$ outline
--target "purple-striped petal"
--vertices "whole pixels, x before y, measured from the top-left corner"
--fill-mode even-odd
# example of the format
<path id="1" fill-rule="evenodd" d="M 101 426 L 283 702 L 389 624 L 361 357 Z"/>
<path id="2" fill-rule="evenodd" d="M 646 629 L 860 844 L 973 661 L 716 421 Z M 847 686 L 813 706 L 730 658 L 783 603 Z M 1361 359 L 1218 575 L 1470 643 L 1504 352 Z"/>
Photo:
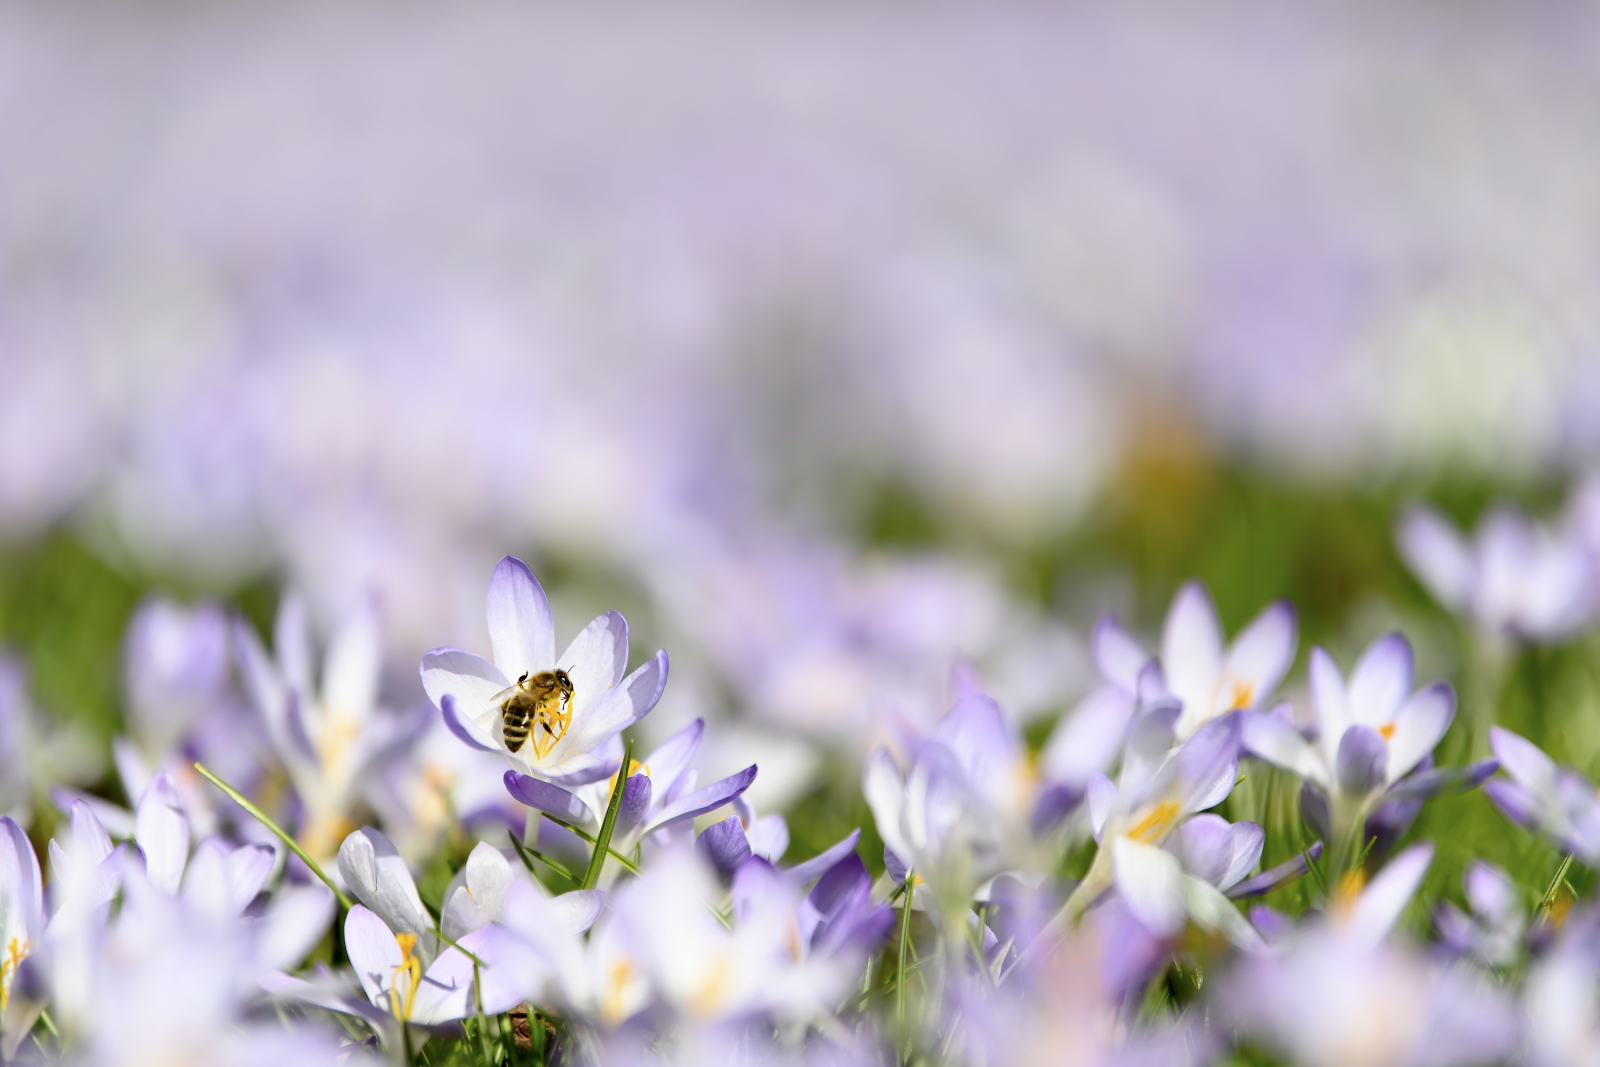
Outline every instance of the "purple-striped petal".
<path id="1" fill-rule="evenodd" d="M 1339 745 L 1335 767 L 1335 778 L 1341 791 L 1352 796 L 1365 796 L 1384 782 L 1389 758 L 1389 746 L 1380 733 L 1369 726 L 1354 725 L 1347 729 Z"/>
<path id="2" fill-rule="evenodd" d="M 745 792 L 756 777 L 758 766 L 752 765 L 746 769 L 696 791 L 663 808 L 647 826 L 644 832 L 648 834 L 663 828 L 713 810 Z"/>
<path id="3" fill-rule="evenodd" d="M 1231 899 L 1243 899 L 1263 895 L 1302 876 L 1309 871 L 1311 863 L 1316 861 L 1322 854 L 1324 847 L 1322 841 L 1317 841 L 1302 853 L 1298 854 L 1287 861 L 1227 889 L 1224 894 Z"/>
<path id="4" fill-rule="evenodd" d="M 596 820 L 589 806 L 575 795 L 555 785 L 508 769 L 504 775 L 504 784 L 512 798 L 525 805 L 551 814 L 571 824 L 590 829 L 596 828 Z"/>

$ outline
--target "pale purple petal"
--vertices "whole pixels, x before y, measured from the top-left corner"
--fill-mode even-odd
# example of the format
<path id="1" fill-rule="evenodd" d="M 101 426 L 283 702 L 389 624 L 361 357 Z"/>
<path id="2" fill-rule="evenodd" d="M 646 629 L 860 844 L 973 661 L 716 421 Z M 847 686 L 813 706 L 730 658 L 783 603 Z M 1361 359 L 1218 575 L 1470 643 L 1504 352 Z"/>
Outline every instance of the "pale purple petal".
<path id="1" fill-rule="evenodd" d="M 288 688 L 304 695 L 313 693 L 312 666 L 312 653 L 308 615 L 304 598 L 298 591 L 291 591 L 282 599 L 275 621 L 273 640 L 277 660 Z"/>
<path id="2" fill-rule="evenodd" d="M 1450 726 L 1456 710 L 1455 692 L 1447 683 L 1437 682 L 1417 692 L 1402 707 L 1394 721 L 1394 732 L 1389 741 L 1389 781 L 1396 780 L 1416 766 L 1433 751 Z"/>
<path id="3" fill-rule="evenodd" d="M 1177 781 L 1182 809 L 1186 812 L 1200 811 L 1219 803 L 1230 793 L 1237 778 L 1237 758 L 1242 730 L 1241 715 L 1234 713 L 1207 723 L 1176 753 Z"/>
<path id="4" fill-rule="evenodd" d="M 1185 869 L 1195 876 L 1215 885 L 1220 885 L 1229 868 L 1233 855 L 1232 827 L 1226 820 L 1216 814 L 1202 814 L 1183 822 L 1167 841 L 1165 847 L 1180 859 Z"/>
<path id="5" fill-rule="evenodd" d="M 1361 893 L 1344 920 L 1346 936 L 1359 945 L 1374 947 L 1385 939 L 1413 897 L 1433 859 L 1433 845 L 1429 842 L 1421 842 L 1406 849 L 1389 862 Z"/>
<path id="6" fill-rule="evenodd" d="M 862 792 L 874 817 L 879 835 L 887 847 L 903 858 L 912 855 L 902 827 L 905 800 L 905 782 L 893 759 L 887 751 L 879 748 L 869 756 L 863 772 Z"/>
<path id="7" fill-rule="evenodd" d="M 1351 721 L 1375 727 L 1391 722 L 1412 691 L 1414 672 L 1414 658 L 1410 643 L 1400 633 L 1390 633 L 1371 644 L 1362 656 L 1350 678 L 1347 700 Z"/>
<path id="8" fill-rule="evenodd" d="M 644 831 L 645 835 L 713 810 L 742 794 L 754 780 L 757 774 L 757 765 L 752 765 L 744 770 L 698 790 L 664 807 L 647 825 Z"/>
<path id="9" fill-rule="evenodd" d="M 1341 791 L 1350 796 L 1363 797 L 1385 782 L 1390 753 L 1389 746 L 1377 731 L 1368 726 L 1354 725 L 1347 729 L 1340 742 L 1335 767 L 1335 778 Z"/>
<path id="10" fill-rule="evenodd" d="M 11 817 L 0 817 L 0 899 L 7 901 L 12 921 L 18 923 L 22 936 L 37 945 L 41 942 L 44 924 L 42 882 L 40 866 L 32 845 L 26 834 Z"/>
<path id="11" fill-rule="evenodd" d="M 387 837 L 373 827 L 367 827 L 349 834 L 341 845 L 337 861 L 340 876 L 348 889 L 393 929 L 419 935 L 419 955 L 427 959 L 435 949 L 431 919 L 422 904 L 414 882 L 404 860 Z"/>
<path id="12" fill-rule="evenodd" d="M 1306 874 L 1310 869 L 1310 864 L 1320 857 L 1324 847 L 1322 841 L 1317 841 L 1302 853 L 1252 878 L 1238 883 L 1225 891 L 1229 899 L 1244 899 L 1265 894 Z"/>
<path id="13" fill-rule="evenodd" d="M 654 657 L 630 674 L 617 688 L 607 692 L 598 701 L 583 704 L 574 714 L 572 726 L 551 751 L 551 761 L 558 764 L 569 753 L 577 754 L 589 752 L 643 718 L 658 702 L 667 680 L 669 664 L 665 651 L 658 651 Z"/>
<path id="14" fill-rule="evenodd" d="M 577 796 L 550 783 L 508 769 L 504 775 L 505 786 L 512 797 L 520 803 L 546 812 L 574 825 L 592 830 L 597 829 L 595 817 L 589 806 Z"/>
<path id="15" fill-rule="evenodd" d="M 591 928 L 605 908 L 607 897 L 605 892 L 597 889 L 583 890 L 572 890 L 549 899 L 550 913 L 560 927 L 574 936 L 582 935 Z"/>
<path id="16" fill-rule="evenodd" d="M 1250 697 L 1238 707 L 1254 707 L 1264 703 L 1282 680 L 1293 661 L 1297 646 L 1297 615 L 1294 608 L 1288 601 L 1280 600 L 1269 605 L 1237 635 L 1227 655 L 1226 666 L 1228 674 L 1239 681 L 1249 683 Z M 1218 711 L 1232 710 L 1219 706 Z"/>
<path id="17" fill-rule="evenodd" d="M 557 660 L 557 665 L 568 673 L 574 683 L 575 691 L 586 695 L 586 699 L 593 699 L 616 686 L 625 675 L 628 656 L 628 625 L 621 613 L 610 611 L 597 617 L 575 638 Z"/>
<path id="18" fill-rule="evenodd" d="M 1493 779 L 1484 783 L 1483 791 L 1508 819 L 1530 830 L 1539 831 L 1541 827 L 1539 799 L 1537 795 L 1519 783 L 1508 779 Z"/>
<path id="19" fill-rule="evenodd" d="M 1319 646 L 1312 650 L 1309 670 L 1313 707 L 1317 723 L 1317 736 L 1326 764 L 1331 767 L 1336 758 L 1338 745 L 1351 721 L 1345 684 L 1342 674 L 1332 656 Z"/>
<path id="20" fill-rule="evenodd" d="M 148 876 L 152 884 L 168 895 L 177 894 L 188 858 L 189 828 L 175 785 L 169 775 L 161 773 L 154 776 L 139 804 L 136 816 L 135 838 L 144 855 Z"/>
<path id="21" fill-rule="evenodd" d="M 473 748 L 488 746 L 498 751 L 495 728 L 498 712 L 492 699 L 510 685 L 503 673 L 491 663 L 471 653 L 451 648 L 438 648 L 423 655 L 420 668 L 424 690 L 435 705 L 444 711 L 446 695 L 453 698 L 456 722 L 466 733 Z"/>
<path id="22" fill-rule="evenodd" d="M 393 933 L 378 916 L 358 903 L 351 908 L 346 918 L 344 932 L 346 955 L 370 1001 L 376 1006 L 385 1009 L 390 1008 L 387 992 L 391 977 L 402 961 L 402 951 Z"/>
<path id="23" fill-rule="evenodd" d="M 1177 859 L 1165 850 L 1136 842 L 1126 837 L 1116 837 L 1111 846 L 1117 889 L 1132 914 L 1153 933 L 1162 937 L 1175 935 L 1182 930 L 1188 915 L 1183 873 Z"/>
<path id="24" fill-rule="evenodd" d="M 345 619 L 327 650 L 321 695 L 325 705 L 357 721 L 363 721 L 375 706 L 382 663 L 380 628 L 375 605 L 370 597 L 363 597 L 353 612 Z"/>
<path id="25" fill-rule="evenodd" d="M 1249 711 L 1243 715 L 1242 730 L 1242 744 L 1247 753 L 1325 787 L 1329 784 L 1326 767 L 1319 755 L 1292 726 L 1275 715 Z"/>
<path id="26" fill-rule="evenodd" d="M 556 666 L 553 621 L 547 597 L 540 584 L 523 561 L 508 555 L 497 564 L 490 578 L 487 595 L 487 620 L 495 665 L 506 678 L 515 678 L 526 672 L 545 670 Z"/>
<path id="27" fill-rule="evenodd" d="M 686 727 L 675 733 L 654 750 L 644 761 L 649 768 L 652 779 L 670 784 L 685 770 L 699 748 L 704 731 L 704 720 L 698 718 Z"/>
<path id="28" fill-rule="evenodd" d="M 1107 776 L 1100 774 L 1090 778 L 1086 788 L 1086 800 L 1092 832 L 1096 841 L 1100 840 L 1104 825 L 1117 796 L 1117 789 Z"/>
<path id="29" fill-rule="evenodd" d="M 1520 783 L 1540 792 L 1553 789 L 1557 774 L 1557 766 L 1549 756 L 1532 743 L 1519 735 L 1498 726 L 1490 728 L 1490 740 L 1491 748 L 1505 770 Z"/>
<path id="30" fill-rule="evenodd" d="M 1516 887 L 1504 870 L 1486 861 L 1475 861 L 1469 865 L 1464 878 L 1465 895 L 1474 912 L 1499 921 L 1510 915 L 1519 903 Z"/>
<path id="31" fill-rule="evenodd" d="M 1243 821 L 1232 824 L 1230 829 L 1231 853 L 1228 867 L 1217 887 L 1225 890 L 1233 886 L 1246 876 L 1260 860 L 1265 840 L 1264 828 L 1254 822 Z"/>
<path id="32" fill-rule="evenodd" d="M 1215 697 L 1215 689 L 1223 664 L 1223 637 L 1215 608 L 1208 593 L 1200 583 L 1191 580 L 1183 585 L 1176 596 L 1167 616 L 1163 634 L 1161 662 L 1167 685 L 1184 703 L 1186 713 L 1191 716 L 1208 712 Z"/>
<path id="33" fill-rule="evenodd" d="M 428 968 L 417 988 L 412 1005 L 411 1021 L 424 1025 L 433 1025 L 463 1018 L 474 1013 L 475 1007 L 471 994 L 475 968 L 471 959 L 456 947 L 446 947 Z"/>
<path id="34" fill-rule="evenodd" d="M 1499 769 L 1499 761 L 1493 757 L 1467 765 L 1417 770 L 1395 783 L 1383 795 L 1385 801 L 1400 799 L 1426 799 L 1446 791 L 1457 792 L 1469 790 L 1481 784 Z"/>
<path id="35" fill-rule="evenodd" d="M 777 863 L 787 850 L 790 839 L 787 821 L 781 813 L 772 813 L 760 817 L 747 826 L 746 835 L 753 853 L 766 859 L 770 862 Z M 745 818 L 741 814 L 741 822 Z"/>
<path id="36" fill-rule="evenodd" d="M 800 862 L 782 872 L 791 883 L 797 885 L 804 885 L 817 878 L 844 858 L 855 851 L 862 833 L 858 828 L 832 846 L 808 860 Z"/>
<path id="37" fill-rule="evenodd" d="M 1137 690 L 1139 674 L 1152 658 L 1126 630 L 1109 614 L 1099 620 L 1093 634 L 1093 647 L 1096 663 L 1106 680 L 1113 683 L 1126 694 L 1133 695 Z"/>
<path id="38" fill-rule="evenodd" d="M 470 748 L 485 752 L 501 752 L 500 748 L 485 741 L 482 729 L 476 724 L 463 719 L 458 713 L 455 698 L 451 693 L 442 694 L 439 705 L 442 720 L 452 735 Z"/>
<path id="39" fill-rule="evenodd" d="M 1430 508 L 1418 506 L 1408 511 L 1401 521 L 1397 531 L 1397 544 L 1402 557 L 1423 585 L 1445 606 L 1460 611 L 1471 597 L 1476 569 L 1470 549 L 1460 532 L 1439 513 Z"/>
<path id="40" fill-rule="evenodd" d="M 1315 834 L 1324 839 L 1331 837 L 1331 816 L 1326 794 L 1314 784 L 1307 782 L 1302 787 L 1299 798 L 1302 817 Z"/>
<path id="41" fill-rule="evenodd" d="M 258 925 L 258 952 L 263 965 L 275 969 L 288 969 L 298 966 L 325 935 L 335 915 L 336 900 L 332 892 L 319 883 L 302 886 L 285 886 L 274 892 Z"/>
<path id="42" fill-rule="evenodd" d="M 233 913 L 241 913 L 260 892 L 271 872 L 276 859 L 275 849 L 264 845 L 245 845 L 233 850 L 227 858 L 227 869 Z"/>
<path id="43" fill-rule="evenodd" d="M 1047 777 L 1052 780 L 1082 787 L 1093 774 L 1104 771 L 1112 765 L 1121 749 L 1134 708 L 1132 695 L 1114 686 L 1106 685 L 1094 690 L 1058 722 L 1041 754 L 1041 763 Z"/>

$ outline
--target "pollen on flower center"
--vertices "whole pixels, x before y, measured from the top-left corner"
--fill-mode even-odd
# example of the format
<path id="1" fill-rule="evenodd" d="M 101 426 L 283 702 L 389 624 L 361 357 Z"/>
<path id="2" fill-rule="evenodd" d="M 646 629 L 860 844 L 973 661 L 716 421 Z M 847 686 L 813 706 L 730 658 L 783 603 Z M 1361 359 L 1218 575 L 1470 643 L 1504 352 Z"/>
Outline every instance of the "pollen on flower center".
<path id="1" fill-rule="evenodd" d="M 1335 917 L 1342 920 L 1349 916 L 1365 885 L 1365 875 L 1363 869 L 1355 868 L 1345 872 L 1337 882 L 1329 898 L 1329 911 Z"/>
<path id="2" fill-rule="evenodd" d="M 1392 741 L 1394 735 L 1396 731 L 1396 725 L 1393 721 L 1383 724 L 1377 727 L 1377 731 L 1383 738 L 1387 742 Z"/>
<path id="3" fill-rule="evenodd" d="M 23 961 L 31 954 L 31 942 L 12 937 L 7 944 L 4 958 L 0 960 L 0 1014 L 8 1008 L 10 986 Z"/>
<path id="4" fill-rule="evenodd" d="M 652 776 L 648 764 L 643 763 L 636 759 L 631 759 L 628 772 L 630 778 L 641 772 L 647 777 Z M 614 773 L 608 780 L 606 791 L 609 795 L 615 788 L 618 774 Z"/>
<path id="5" fill-rule="evenodd" d="M 602 1015 L 609 1023 L 614 1024 L 622 1020 L 625 1008 L 624 995 L 634 976 L 634 966 L 631 959 L 625 956 L 616 960 L 607 971 L 606 987 L 601 1006 Z"/>
<path id="6" fill-rule="evenodd" d="M 402 954 L 401 962 L 393 970 L 390 990 L 391 1008 L 397 1020 L 402 1023 L 407 1022 L 412 1014 L 415 998 L 422 979 L 422 962 L 412 954 L 417 938 L 414 933 L 403 933 L 395 935 Z"/>
<path id="7" fill-rule="evenodd" d="M 718 958 L 713 963 L 705 979 L 699 986 L 690 1000 L 690 1005 L 696 1012 L 707 1015 L 714 1013 L 724 1000 L 727 989 L 730 966 L 727 958 Z"/>
<path id="8" fill-rule="evenodd" d="M 1234 678 L 1230 678 L 1225 681 L 1227 686 L 1225 699 L 1218 704 L 1218 713 L 1223 713 L 1244 708 L 1249 708 L 1254 704 L 1255 694 L 1254 682 Z"/>
<path id="9" fill-rule="evenodd" d="M 1155 842 L 1171 829 L 1179 813 L 1179 805 L 1174 800 L 1163 800 L 1148 811 L 1146 815 L 1128 831 L 1126 836 L 1137 842 L 1148 844 Z"/>

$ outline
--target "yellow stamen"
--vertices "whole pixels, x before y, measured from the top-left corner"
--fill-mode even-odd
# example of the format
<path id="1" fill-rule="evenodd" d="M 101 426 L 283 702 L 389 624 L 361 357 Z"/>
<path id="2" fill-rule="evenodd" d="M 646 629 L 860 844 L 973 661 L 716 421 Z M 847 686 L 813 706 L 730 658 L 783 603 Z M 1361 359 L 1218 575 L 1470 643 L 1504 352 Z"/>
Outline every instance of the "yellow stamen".
<path id="1" fill-rule="evenodd" d="M 1390 722 L 1378 726 L 1377 730 L 1386 742 L 1392 741 L 1394 735 L 1396 731 L 1396 723 Z"/>
<path id="2" fill-rule="evenodd" d="M 0 1015 L 8 1008 L 10 986 L 23 961 L 30 955 L 31 942 L 12 937 L 8 942 L 4 958 L 0 960 Z"/>
<path id="3" fill-rule="evenodd" d="M 1125 835 L 1135 841 L 1147 844 L 1154 843 L 1165 835 L 1172 827 L 1179 813 L 1179 805 L 1173 800 L 1164 800 L 1156 805 L 1136 824 Z"/>
<path id="4" fill-rule="evenodd" d="M 1219 704 L 1219 714 L 1239 709 L 1253 707 L 1255 696 L 1254 683 L 1249 681 L 1231 678 L 1227 680 L 1228 687 L 1226 699 Z"/>
<path id="5" fill-rule="evenodd" d="M 409 1021 L 413 1010 L 416 994 L 422 979 L 422 962 L 411 954 L 418 938 L 414 933 L 401 933 L 395 935 L 402 954 L 402 961 L 393 971 L 390 990 L 391 1008 L 397 1020 L 403 1024 Z"/>
<path id="6" fill-rule="evenodd" d="M 648 765 L 636 759 L 630 759 L 628 775 L 630 778 L 641 772 L 647 777 L 652 776 Z M 608 780 L 606 792 L 608 796 L 615 788 L 617 776 L 615 772 Z"/>
<path id="7" fill-rule="evenodd" d="M 719 958 L 713 962 L 710 972 L 690 1000 L 690 1007 L 697 1013 L 703 1015 L 713 1014 L 722 1003 L 726 995 L 730 968 L 726 958 Z"/>
<path id="8" fill-rule="evenodd" d="M 634 976 L 634 967 L 631 959 L 625 956 L 617 959 L 608 970 L 606 988 L 601 1004 L 602 1016 L 608 1024 L 615 1025 L 623 1020 L 625 1008 L 624 995 Z"/>
<path id="9" fill-rule="evenodd" d="M 1342 920 L 1349 916 L 1365 885 L 1365 872 L 1358 867 L 1345 872 L 1335 886 L 1329 900 L 1329 911 L 1335 917 Z"/>

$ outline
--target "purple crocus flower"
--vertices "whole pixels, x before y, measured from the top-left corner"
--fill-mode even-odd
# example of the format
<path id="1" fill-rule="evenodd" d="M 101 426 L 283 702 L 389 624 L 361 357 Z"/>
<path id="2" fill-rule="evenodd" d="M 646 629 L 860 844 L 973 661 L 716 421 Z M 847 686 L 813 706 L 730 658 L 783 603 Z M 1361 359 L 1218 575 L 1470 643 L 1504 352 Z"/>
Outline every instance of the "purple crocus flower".
<path id="1" fill-rule="evenodd" d="M 39 863 L 31 843 L 14 819 L 0 816 L 0 1045 L 8 1061 L 15 1053 L 18 1045 L 31 1029 L 44 1003 L 39 997 L 28 995 L 30 982 L 20 978 L 29 960 L 44 947 L 45 920 L 43 888 Z"/>
<path id="2" fill-rule="evenodd" d="M 1554 841 L 1559 846 L 1592 865 L 1600 861 L 1600 801 L 1595 786 L 1577 771 L 1557 765 L 1547 754 L 1521 736 L 1498 726 L 1490 729 L 1491 747 L 1509 778 L 1494 778 L 1484 784 L 1485 792 L 1507 818 Z"/>
<path id="3" fill-rule="evenodd" d="M 1408 640 L 1394 632 L 1375 641 L 1367 648 L 1347 683 L 1332 657 L 1323 648 L 1312 649 L 1311 684 L 1315 721 L 1310 742 L 1280 713 L 1251 713 L 1244 718 L 1244 744 L 1248 753 L 1302 776 L 1309 792 L 1307 810 L 1318 830 L 1331 835 L 1338 864 L 1347 863 L 1356 834 L 1373 811 L 1385 803 L 1419 801 L 1447 787 L 1471 786 L 1494 772 L 1494 761 L 1467 767 L 1411 773 L 1428 759 L 1455 715 L 1455 694 L 1449 685 L 1439 681 L 1413 692 L 1413 654 Z"/>
<path id="4" fill-rule="evenodd" d="M 1358 878 L 1346 880 L 1335 890 L 1327 922 L 1279 943 L 1279 951 L 1251 956 L 1225 981 L 1219 1002 L 1227 1020 L 1292 1063 L 1315 1067 L 1346 1067 L 1350 1065 L 1458 1065 L 1499 1063 L 1515 1049 L 1520 1031 L 1516 1014 L 1501 992 L 1470 969 L 1443 968 L 1421 956 L 1387 944 L 1388 936 L 1415 892 L 1432 858 L 1432 845 L 1423 842 L 1402 852 L 1362 889 Z"/>
<path id="5" fill-rule="evenodd" d="M 1174 730 L 1178 741 L 1187 740 L 1204 724 L 1231 711 L 1266 706 L 1294 660 L 1297 643 L 1297 617 L 1293 606 L 1283 599 L 1267 606 L 1229 643 L 1225 643 L 1219 616 L 1206 588 L 1196 580 L 1181 586 L 1169 609 L 1163 629 L 1160 659 L 1155 672 L 1147 675 L 1153 658 L 1112 619 L 1103 620 L 1096 632 L 1096 657 L 1107 677 L 1128 694 L 1150 698 L 1165 692 L 1179 700 L 1182 709 Z"/>
<path id="6" fill-rule="evenodd" d="M 420 665 L 424 688 L 458 737 L 473 747 L 505 753 L 536 779 L 570 788 L 607 778 L 617 761 L 600 753 L 606 744 L 653 709 L 667 680 L 667 655 L 661 651 L 627 677 L 628 627 L 621 614 L 613 611 L 596 618 L 557 658 L 552 617 L 546 593 L 523 561 L 507 555 L 496 567 L 488 584 L 487 613 L 494 663 L 459 649 L 439 648 L 425 654 Z M 562 672 L 569 681 L 550 716 L 532 725 L 530 735 L 513 750 L 506 745 L 501 705 L 509 688 L 547 672 Z"/>
<path id="7" fill-rule="evenodd" d="M 703 720 L 697 720 L 662 743 L 642 760 L 634 759 L 624 789 L 610 847 L 624 853 L 638 843 L 679 826 L 688 827 L 696 817 L 738 800 L 754 781 L 758 769 L 755 765 L 698 789 L 698 774 L 689 765 L 697 750 L 704 730 Z M 515 800 L 593 833 L 599 830 L 616 778 L 580 785 L 570 791 L 547 781 L 509 771 L 505 773 L 506 788 Z M 620 762 L 621 744 L 615 736 L 602 750 L 608 760 Z"/>
<path id="8" fill-rule="evenodd" d="M 1493 967 L 1507 967 L 1521 956 L 1528 915 L 1516 887 L 1502 869 L 1485 861 L 1473 861 L 1464 874 L 1464 889 L 1469 911 L 1464 911 L 1449 901 L 1441 903 L 1434 919 L 1442 944 L 1456 956 L 1476 958 Z"/>
<path id="9" fill-rule="evenodd" d="M 1482 519 L 1471 543 L 1437 510 L 1419 505 L 1406 512 L 1395 534 L 1401 554 L 1419 580 L 1444 606 L 1469 619 L 1483 633 L 1496 641 L 1507 637 L 1544 644 L 1568 639 L 1591 624 L 1600 603 L 1600 571 L 1580 532 L 1571 522 L 1558 529 L 1541 528 L 1515 509 L 1499 506 Z"/>

